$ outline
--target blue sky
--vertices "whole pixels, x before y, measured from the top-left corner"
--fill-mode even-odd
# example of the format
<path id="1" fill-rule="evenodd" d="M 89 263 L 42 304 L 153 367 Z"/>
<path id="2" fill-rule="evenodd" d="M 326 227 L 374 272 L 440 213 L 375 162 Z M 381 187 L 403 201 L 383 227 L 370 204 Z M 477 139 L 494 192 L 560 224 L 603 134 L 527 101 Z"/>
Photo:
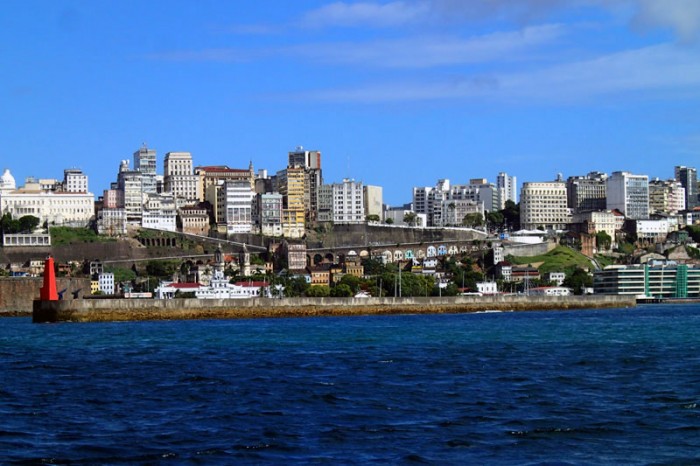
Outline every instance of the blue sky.
<path id="1" fill-rule="evenodd" d="M 285 167 L 288 151 L 299 145 L 322 151 L 325 182 L 337 182 L 347 177 L 384 187 L 385 202 L 395 206 L 410 201 L 411 186 L 433 186 L 439 177 L 463 184 L 473 177 L 494 180 L 500 170 L 517 176 L 519 181 L 545 181 L 594 171 L 626 170 L 661 178 L 672 178 L 674 164 L 700 166 L 700 0 L 422 0 L 346 2 L 309 1 L 54 1 L 10 0 L 3 5 L 0 25 L 0 168 L 9 168 L 20 185 L 26 177 L 61 178 L 65 167 L 81 168 L 90 176 L 90 188 L 97 196 L 115 179 L 120 159 L 130 159 L 143 142 L 158 151 L 160 173 L 166 151 L 191 151 L 196 165 L 224 164 L 237 168 L 253 165 L 274 172 Z"/>

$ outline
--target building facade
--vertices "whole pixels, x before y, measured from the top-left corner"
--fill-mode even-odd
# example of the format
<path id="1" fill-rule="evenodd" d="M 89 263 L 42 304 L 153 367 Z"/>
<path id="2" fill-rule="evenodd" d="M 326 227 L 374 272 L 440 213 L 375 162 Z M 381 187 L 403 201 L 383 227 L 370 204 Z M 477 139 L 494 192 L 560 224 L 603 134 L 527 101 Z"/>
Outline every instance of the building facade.
<path id="1" fill-rule="evenodd" d="M 677 264 L 672 262 L 659 263 L 632 265 L 619 265 L 607 266 L 603 270 L 594 272 L 594 294 L 617 294 L 664 298 L 679 298 L 700 297 L 700 267 L 693 265 Z"/>
<path id="2" fill-rule="evenodd" d="M 566 183 L 567 191 L 567 201 L 568 207 L 572 209 L 574 213 L 593 211 L 600 211 L 606 209 L 606 185 L 607 175 L 599 172 L 591 172 L 584 176 L 573 176 L 568 178 Z"/>
<path id="3" fill-rule="evenodd" d="M 571 222 L 571 212 L 567 205 L 567 194 L 565 182 L 555 181 L 553 182 L 527 182 L 523 184 L 520 196 L 521 229 L 565 230 Z"/>
<path id="4" fill-rule="evenodd" d="M 644 175 L 636 175 L 622 171 L 613 172 L 606 182 L 606 208 L 610 210 L 618 210 L 628 218 L 636 220 L 649 218 L 649 187 L 648 176 Z"/>
<path id="5" fill-rule="evenodd" d="M 679 181 L 671 180 L 659 180 L 659 178 L 649 181 L 649 214 L 666 214 L 675 215 L 685 210 L 686 206 L 686 199 L 685 190 Z"/>
<path id="6" fill-rule="evenodd" d="M 676 166 L 674 169 L 675 180 L 679 181 L 685 190 L 685 202 L 687 210 L 691 210 L 699 205 L 698 192 L 697 172 L 694 167 Z"/>
<path id="7" fill-rule="evenodd" d="M 188 152 L 169 152 L 165 155 L 164 162 L 164 191 L 172 194 L 175 198 L 178 206 L 195 203 L 201 199 L 199 176 L 194 174 L 193 169 L 192 155 Z"/>

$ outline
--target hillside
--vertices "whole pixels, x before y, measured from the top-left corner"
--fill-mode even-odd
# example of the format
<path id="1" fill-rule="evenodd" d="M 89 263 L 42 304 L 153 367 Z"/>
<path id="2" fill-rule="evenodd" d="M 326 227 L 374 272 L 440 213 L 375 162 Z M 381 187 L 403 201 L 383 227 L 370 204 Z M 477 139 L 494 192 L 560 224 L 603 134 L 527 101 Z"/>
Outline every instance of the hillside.
<path id="1" fill-rule="evenodd" d="M 508 256 L 507 261 L 515 265 L 532 265 L 538 267 L 540 273 L 559 272 L 563 272 L 578 267 L 589 271 L 593 267 L 590 260 L 585 256 L 579 252 L 564 246 L 558 246 L 554 249 L 546 254 L 536 256 L 522 257 Z"/>

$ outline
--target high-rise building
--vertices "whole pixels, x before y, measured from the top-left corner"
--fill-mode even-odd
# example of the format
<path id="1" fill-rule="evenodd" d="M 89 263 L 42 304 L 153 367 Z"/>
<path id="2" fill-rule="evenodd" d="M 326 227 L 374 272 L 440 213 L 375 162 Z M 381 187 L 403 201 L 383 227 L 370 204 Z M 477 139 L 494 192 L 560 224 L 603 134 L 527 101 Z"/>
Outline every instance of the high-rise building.
<path id="1" fill-rule="evenodd" d="M 117 181 L 117 189 L 119 194 L 118 207 L 125 209 L 127 221 L 132 222 L 141 222 L 145 197 L 142 184 L 143 173 L 135 170 L 130 170 L 128 160 L 122 160 L 120 166 Z"/>
<path id="2" fill-rule="evenodd" d="M 694 167 L 676 166 L 674 170 L 675 180 L 679 181 L 685 190 L 686 206 L 686 210 L 691 210 L 700 204 L 698 193 L 697 171 Z"/>
<path id="3" fill-rule="evenodd" d="M 305 225 L 305 169 L 302 167 L 290 167 L 277 173 L 276 178 L 277 191 L 283 196 L 283 211 L 282 225 L 284 237 L 299 238 L 304 235 Z"/>
<path id="4" fill-rule="evenodd" d="M 567 200 L 566 183 L 558 181 L 553 182 L 527 182 L 523 184 L 520 196 L 520 205 L 521 227 L 525 229 L 565 230 L 571 222 L 571 211 L 567 206 Z"/>
<path id="5" fill-rule="evenodd" d="M 593 211 L 600 211 L 606 209 L 606 184 L 607 174 L 596 172 L 591 172 L 584 176 L 575 176 L 569 177 L 566 183 L 567 191 L 567 199 L 568 207 L 572 209 L 574 213 Z"/>
<path id="6" fill-rule="evenodd" d="M 323 182 L 321 164 L 321 151 L 309 151 L 300 146 L 296 150 L 288 153 L 288 167 L 295 168 L 303 168 L 304 172 L 304 191 L 305 221 L 308 223 L 317 221 L 318 205 L 318 196 L 319 190 Z"/>
<path id="7" fill-rule="evenodd" d="M 606 181 L 606 208 L 610 210 L 618 210 L 628 218 L 637 220 L 649 218 L 649 184 L 647 175 L 635 175 L 628 172 L 621 171 L 614 172 Z"/>
<path id="8" fill-rule="evenodd" d="M 332 193 L 332 204 L 333 222 L 337 224 L 362 223 L 365 221 L 365 209 L 362 183 L 349 179 L 345 179 L 340 183 L 335 183 L 331 185 Z"/>
<path id="9" fill-rule="evenodd" d="M 156 152 L 154 149 L 148 149 L 145 144 L 133 154 L 134 162 L 134 170 L 140 172 L 142 175 L 142 191 L 145 193 L 157 193 Z"/>
<path id="10" fill-rule="evenodd" d="M 449 219 L 445 219 L 443 214 L 447 211 L 443 207 L 457 201 L 469 201 L 473 204 L 466 203 L 460 204 L 471 213 L 475 213 L 474 206 L 478 205 L 478 212 L 484 213 L 499 209 L 500 196 L 499 191 L 493 184 L 482 178 L 470 180 L 468 185 L 451 185 L 449 179 L 439 179 L 435 187 L 413 187 L 413 212 L 427 216 L 427 226 L 461 225 L 462 219 L 455 223 L 452 213 Z"/>
<path id="11" fill-rule="evenodd" d="M 498 201 L 498 210 L 505 208 L 505 202 L 509 200 L 517 204 L 517 178 L 514 176 L 510 176 L 504 172 L 500 172 L 497 177 L 496 187 L 499 194 Z"/>
<path id="12" fill-rule="evenodd" d="M 195 203 L 200 199 L 199 186 L 199 176 L 193 173 L 192 155 L 188 152 L 169 152 L 165 155 L 164 162 L 164 189 L 166 193 L 172 193 L 176 200 L 178 207 L 185 204 L 191 204 Z"/>
<path id="13" fill-rule="evenodd" d="M 226 230 L 227 234 L 243 233 L 249 233 L 252 229 L 252 208 L 254 192 L 250 184 L 247 180 L 240 180 L 234 181 L 230 180 L 224 182 L 218 191 L 217 202 L 218 205 L 217 210 L 222 215 L 222 219 L 226 226 Z"/>

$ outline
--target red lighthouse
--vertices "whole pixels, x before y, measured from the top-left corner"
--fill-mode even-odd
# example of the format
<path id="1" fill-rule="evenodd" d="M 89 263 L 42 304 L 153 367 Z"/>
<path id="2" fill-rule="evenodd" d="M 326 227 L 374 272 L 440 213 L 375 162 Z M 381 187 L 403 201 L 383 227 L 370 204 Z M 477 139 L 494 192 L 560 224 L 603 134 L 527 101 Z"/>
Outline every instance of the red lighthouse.
<path id="1" fill-rule="evenodd" d="M 45 261 L 45 265 L 43 277 L 43 285 L 40 291 L 40 301 L 57 301 L 58 297 L 54 265 L 54 261 L 52 257 L 48 256 Z"/>

